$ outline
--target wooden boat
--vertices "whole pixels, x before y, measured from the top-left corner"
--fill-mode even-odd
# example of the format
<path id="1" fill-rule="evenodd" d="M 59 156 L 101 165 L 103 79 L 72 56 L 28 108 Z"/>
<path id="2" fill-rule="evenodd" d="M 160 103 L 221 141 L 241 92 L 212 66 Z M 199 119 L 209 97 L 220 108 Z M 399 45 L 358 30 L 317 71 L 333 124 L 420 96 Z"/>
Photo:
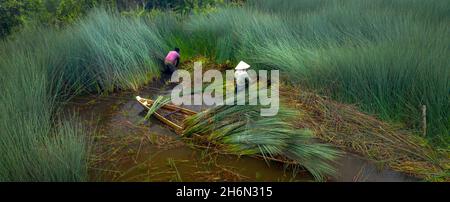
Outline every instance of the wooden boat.
<path id="1" fill-rule="evenodd" d="M 172 129 L 178 134 L 181 135 L 184 128 L 183 125 L 183 121 L 188 117 L 197 114 L 197 112 L 171 104 L 165 104 L 153 114 L 154 117 L 168 126 Z M 153 105 L 154 101 L 150 99 L 141 98 L 140 96 L 136 96 L 136 100 L 145 108 L 149 110 L 152 105 Z"/>

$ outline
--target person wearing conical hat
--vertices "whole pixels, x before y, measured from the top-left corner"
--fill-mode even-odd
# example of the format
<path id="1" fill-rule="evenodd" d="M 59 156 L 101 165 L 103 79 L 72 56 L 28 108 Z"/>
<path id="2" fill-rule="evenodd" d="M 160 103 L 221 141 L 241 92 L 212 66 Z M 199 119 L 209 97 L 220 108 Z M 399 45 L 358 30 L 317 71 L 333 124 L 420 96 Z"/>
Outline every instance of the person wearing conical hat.
<path id="1" fill-rule="evenodd" d="M 236 69 L 235 73 L 236 87 L 237 92 L 239 92 L 245 89 L 246 83 L 246 79 L 250 80 L 250 78 L 247 72 L 247 69 L 251 66 L 246 63 L 242 61 L 240 61 L 240 63 L 236 66 L 235 71 Z M 249 82 L 250 84 L 250 81 Z"/>

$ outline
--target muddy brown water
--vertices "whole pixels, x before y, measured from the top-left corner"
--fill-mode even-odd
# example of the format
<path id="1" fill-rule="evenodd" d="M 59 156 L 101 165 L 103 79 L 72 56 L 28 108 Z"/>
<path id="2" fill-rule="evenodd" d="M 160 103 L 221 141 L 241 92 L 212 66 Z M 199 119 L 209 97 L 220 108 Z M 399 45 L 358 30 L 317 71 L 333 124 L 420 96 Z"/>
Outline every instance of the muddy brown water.
<path id="1" fill-rule="evenodd" d="M 169 95 L 173 85 L 169 85 L 163 79 L 153 82 L 137 93 L 128 92 L 116 93 L 105 96 L 88 96 L 75 98 L 68 104 L 67 111 L 76 113 L 87 128 L 91 131 L 95 131 L 90 138 L 92 145 L 89 166 L 90 177 L 92 181 L 314 181 L 310 174 L 303 170 L 294 171 L 279 164 L 267 162 L 263 160 L 250 157 L 222 154 L 218 154 L 207 148 L 196 148 L 184 141 L 167 127 L 157 120 L 152 118 L 144 122 L 145 110 L 135 99 L 136 94 L 146 98 L 155 98 L 159 95 Z M 416 181 L 416 179 L 403 174 L 386 169 L 381 169 L 376 164 L 356 155 L 348 153 L 337 162 L 338 176 L 330 178 L 330 181 Z M 184 106 L 197 111 L 205 110 L 206 106 Z"/>

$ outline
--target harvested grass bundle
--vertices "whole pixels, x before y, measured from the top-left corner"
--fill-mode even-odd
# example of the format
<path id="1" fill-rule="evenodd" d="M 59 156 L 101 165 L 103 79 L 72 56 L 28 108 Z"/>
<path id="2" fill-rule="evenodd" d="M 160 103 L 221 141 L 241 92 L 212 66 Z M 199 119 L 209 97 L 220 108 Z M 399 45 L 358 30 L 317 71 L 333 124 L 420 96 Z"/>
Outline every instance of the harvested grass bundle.
<path id="1" fill-rule="evenodd" d="M 313 175 L 316 180 L 324 180 L 326 176 L 336 174 L 331 162 L 341 153 L 329 146 L 321 143 L 313 142 L 313 136 L 311 131 L 307 129 L 296 129 L 288 121 L 299 115 L 291 110 L 281 109 L 277 116 L 269 117 L 264 117 L 260 116 L 260 105 L 222 105 L 210 109 L 186 119 L 185 124 L 184 136 L 190 137 L 196 134 L 207 137 L 209 142 L 230 153 L 241 155 L 261 156 L 266 160 L 275 160 L 283 162 L 290 162 L 291 165 L 304 167 Z"/>
<path id="2" fill-rule="evenodd" d="M 170 102 L 170 99 L 168 98 L 164 98 L 163 96 L 159 96 L 152 105 L 148 111 L 145 117 L 143 118 L 146 120 L 148 120 L 151 116 L 154 113 L 164 105 Z"/>

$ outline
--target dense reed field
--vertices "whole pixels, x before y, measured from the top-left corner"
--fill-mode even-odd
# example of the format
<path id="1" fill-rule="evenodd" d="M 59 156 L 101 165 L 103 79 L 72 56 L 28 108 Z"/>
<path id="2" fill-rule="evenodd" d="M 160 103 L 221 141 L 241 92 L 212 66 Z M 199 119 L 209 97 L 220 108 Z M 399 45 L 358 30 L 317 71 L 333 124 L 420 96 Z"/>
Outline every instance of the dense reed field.
<path id="1" fill-rule="evenodd" d="M 0 72 L 2 76 L 0 82 L 0 122 L 1 134 L 0 181 L 78 181 L 87 179 L 87 167 L 86 162 L 88 151 L 87 131 L 77 124 L 76 118 L 62 121 L 57 114 L 66 100 L 82 93 L 104 93 L 119 89 L 137 89 L 159 74 L 158 63 L 166 47 L 153 26 L 139 19 L 124 18 L 115 13 L 109 13 L 104 10 L 95 10 L 83 20 L 61 30 L 46 27 L 29 27 L 22 32 L 0 43 Z"/>
<path id="2" fill-rule="evenodd" d="M 249 1 L 243 8 L 227 8 L 211 14 L 193 16 L 185 25 L 185 30 L 191 34 L 189 44 L 208 44 L 208 53 L 219 62 L 227 60 L 246 60 L 256 68 L 267 69 L 279 69 L 281 73 L 288 77 L 290 82 L 303 85 L 324 95 L 329 95 L 340 101 L 356 104 L 365 111 L 376 115 L 391 122 L 402 124 L 406 127 L 420 131 L 422 127 L 422 106 L 427 105 L 427 138 L 432 142 L 445 148 L 449 141 L 450 117 L 450 51 L 449 44 L 450 2 L 442 0 L 420 1 L 416 0 L 384 1 L 363 0 L 329 1 L 302 0 L 298 1 Z"/>
<path id="3" fill-rule="evenodd" d="M 48 55 L 44 50 L 40 50 L 41 54 L 37 55 L 26 42 L 22 41 L 12 44 L 2 44 L 2 50 L 10 50 L 1 52 L 0 70 L 1 74 L 0 118 L 1 140 L 0 150 L 2 154 L 0 158 L 0 181 L 78 181 L 86 179 L 86 167 L 85 163 L 87 150 L 85 142 L 85 134 L 83 128 L 74 122 L 70 121 L 59 121 L 52 118 L 58 104 L 56 99 L 64 82 L 59 72 L 50 73 L 49 70 L 60 62 L 60 58 Z M 33 45 L 46 47 L 47 43 L 42 41 L 35 41 Z M 20 45 L 24 45 L 23 49 L 12 50 Z"/>
<path id="4" fill-rule="evenodd" d="M 293 1 L 253 0 L 240 7 L 225 7 L 208 12 L 181 17 L 170 12 L 156 12 L 139 17 L 125 17 L 114 11 L 95 9 L 87 16 L 63 28 L 30 26 L 0 42 L 0 153 L 0 181 L 81 181 L 87 179 L 86 162 L 88 151 L 87 133 L 77 122 L 75 118 L 61 120 L 56 114 L 70 97 L 85 93 L 95 93 L 100 94 L 123 89 L 137 89 L 159 74 L 160 62 L 165 53 L 176 45 L 181 48 L 183 59 L 200 55 L 208 56 L 219 62 L 244 60 L 257 69 L 278 69 L 289 81 L 346 103 L 354 103 L 361 109 L 389 121 L 402 124 L 407 128 L 420 131 L 422 126 L 421 106 L 426 104 L 428 125 L 427 138 L 437 146 L 448 148 L 450 123 L 450 37 L 450 2 L 445 0 L 297 0 Z"/>

